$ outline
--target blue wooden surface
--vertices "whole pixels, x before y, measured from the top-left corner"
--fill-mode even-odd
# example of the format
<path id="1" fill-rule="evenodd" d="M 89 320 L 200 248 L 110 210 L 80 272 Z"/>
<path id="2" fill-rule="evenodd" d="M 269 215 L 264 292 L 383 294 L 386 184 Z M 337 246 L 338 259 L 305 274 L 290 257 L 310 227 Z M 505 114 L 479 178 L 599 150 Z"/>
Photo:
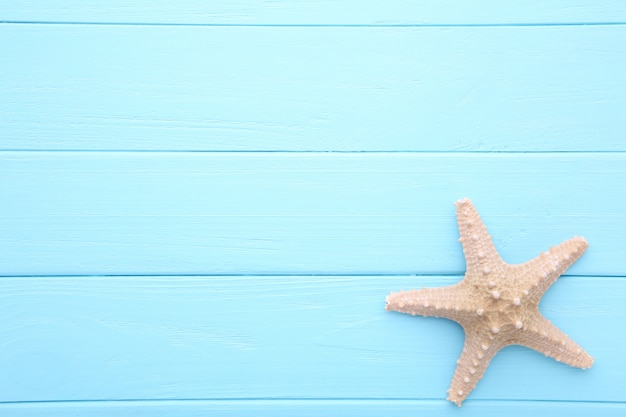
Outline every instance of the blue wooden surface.
<path id="1" fill-rule="evenodd" d="M 9 94 L 0 104 L 0 116 L 7 120 L 2 150 L 62 150 L 379 151 L 624 151 L 626 123 L 621 111 L 626 105 L 624 43 L 626 26 L 440 27 L 255 27 L 14 24 L 0 26 L 4 76 L 0 78 L 0 87 Z"/>
<path id="2" fill-rule="evenodd" d="M 123 1 L 0 2 L 0 416 L 206 415 L 522 415 L 625 415 L 626 395 L 623 391 L 626 277 L 624 196 L 626 178 L 626 7 L 623 1 L 306 1 L 171 2 Z M 462 346 L 463 332 L 454 322 L 384 313 L 384 298 L 391 289 L 446 285 L 459 280 L 465 267 L 451 203 L 464 196 L 472 197 L 505 261 L 521 262 L 576 234 L 587 237 L 591 248 L 543 298 L 541 311 L 596 358 L 593 368 L 581 372 L 519 346 L 504 349 L 460 411 L 444 395 Z"/>

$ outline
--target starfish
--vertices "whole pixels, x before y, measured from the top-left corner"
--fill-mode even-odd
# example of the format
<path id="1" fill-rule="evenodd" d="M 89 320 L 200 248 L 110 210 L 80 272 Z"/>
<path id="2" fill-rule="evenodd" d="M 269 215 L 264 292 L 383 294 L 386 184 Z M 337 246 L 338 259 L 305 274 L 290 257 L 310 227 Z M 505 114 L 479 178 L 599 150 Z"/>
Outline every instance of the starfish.
<path id="1" fill-rule="evenodd" d="M 491 360 L 499 350 L 508 345 L 523 345 L 569 365 L 580 368 L 590 368 L 594 359 L 578 345 L 543 316 L 538 307 L 541 297 L 563 272 L 581 256 L 589 245 L 583 237 L 574 237 L 522 264 L 507 264 L 500 257 L 477 211 L 468 198 L 455 202 L 461 242 L 466 261 L 466 274 L 461 281 L 451 286 L 391 293 L 387 298 L 386 309 L 413 315 L 442 317 L 456 321 L 464 328 L 465 342 L 448 393 L 448 400 L 460 406 L 482 377 Z"/>

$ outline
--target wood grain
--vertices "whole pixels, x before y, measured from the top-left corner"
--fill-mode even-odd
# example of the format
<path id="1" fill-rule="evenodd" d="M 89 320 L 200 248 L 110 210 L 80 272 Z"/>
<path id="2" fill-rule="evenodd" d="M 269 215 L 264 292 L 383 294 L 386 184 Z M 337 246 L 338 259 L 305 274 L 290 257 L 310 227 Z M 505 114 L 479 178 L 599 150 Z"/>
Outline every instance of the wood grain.
<path id="1" fill-rule="evenodd" d="M 3 248 L 0 270 L 3 275 L 218 274 L 460 274 L 465 270 L 452 202 L 470 196 L 479 210 L 503 258 L 510 263 L 522 262 L 575 235 L 585 236 L 591 245 L 589 251 L 568 270 L 567 274 L 622 275 L 626 272 L 620 236 L 626 236 L 626 224 L 621 206 L 613 203 L 626 184 L 626 154 L 390 154 L 162 153 L 5 152 L 0 155 L 0 196 L 6 204 L 0 205 L 0 244 Z"/>
<path id="2" fill-rule="evenodd" d="M 0 280 L 0 369 L 0 402 L 171 399 L 372 399 L 443 400 L 463 342 L 462 328 L 449 320 L 401 315 L 384 312 L 384 301 L 388 291 L 402 288 L 449 285 L 459 280 L 461 276 L 441 277 L 386 276 L 252 277 L 59 277 L 7 278 Z M 626 330 L 623 319 L 626 313 L 622 295 L 626 289 L 626 280 L 596 277 L 561 278 L 542 299 L 542 313 L 596 357 L 594 367 L 586 371 L 569 367 L 523 347 L 506 347 L 494 360 L 466 406 L 471 409 L 471 400 L 621 402 L 626 399 L 621 383 L 626 363 L 619 341 Z"/>
<path id="3" fill-rule="evenodd" d="M 307 417 L 356 415 L 364 417 L 386 415 L 413 417 L 422 414 L 435 417 L 449 416 L 458 411 L 448 401 L 424 400 L 268 400 L 171 401 L 92 402 L 4 404 L 0 405 L 0 412 L 4 412 L 14 417 L 38 417 L 42 415 L 50 417 L 65 417 L 69 416 L 92 417 L 114 414 L 120 417 L 148 417 L 159 416 L 178 417 L 201 416 L 216 414 L 227 417 L 258 416 L 278 417 L 282 416 L 291 417 L 295 415 Z M 475 401 L 469 400 L 463 410 L 463 415 L 470 417 L 498 417 L 511 414 L 512 410 L 520 410 L 535 414 L 561 415 L 571 417 L 587 417 L 591 414 L 598 414 L 604 417 L 622 417 L 626 411 L 625 407 L 619 403 L 552 402 L 548 401 L 535 402 L 529 401 Z"/>
<path id="4" fill-rule="evenodd" d="M 0 76 L 2 136 L 0 150 L 114 150 L 325 151 L 518 151 L 625 151 L 626 120 L 621 113 L 626 104 L 626 58 L 622 40 L 626 38 L 626 26 L 466 27 L 224 27 L 77 25 L 0 25 L 0 53 L 4 57 Z"/>

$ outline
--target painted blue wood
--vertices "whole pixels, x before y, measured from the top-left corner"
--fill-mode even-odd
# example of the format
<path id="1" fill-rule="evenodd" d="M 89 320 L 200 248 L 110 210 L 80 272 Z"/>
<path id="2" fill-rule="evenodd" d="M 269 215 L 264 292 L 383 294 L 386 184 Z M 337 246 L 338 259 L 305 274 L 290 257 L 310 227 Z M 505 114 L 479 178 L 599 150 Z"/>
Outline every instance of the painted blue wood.
<path id="1" fill-rule="evenodd" d="M 0 24 L 0 92 L 1 150 L 140 150 L 437 151 L 625 151 L 626 63 L 624 44 L 626 25 L 618 26 L 412 28 L 334 27 L 194 27 Z"/>
<path id="2" fill-rule="evenodd" d="M 622 416 L 626 413 L 623 389 L 626 262 L 623 257 L 626 107 L 625 2 L 617 0 L 533 1 L 317 1 L 149 2 L 144 0 L 0 1 L 0 276 L 0 416 L 313 415 L 455 415 L 460 411 L 443 399 L 463 340 L 459 326 L 444 320 L 406 317 L 383 312 L 384 296 L 391 290 L 455 282 L 464 268 L 451 202 L 463 196 L 472 196 L 505 260 L 518 263 L 577 233 L 590 241 L 589 251 L 548 293 L 541 306 L 544 313 L 597 358 L 592 370 L 578 371 L 520 347 L 505 348 L 460 413 L 484 416 L 512 415 Z"/>
<path id="3" fill-rule="evenodd" d="M 105 2 L 94 0 L 53 1 L 49 0 L 29 1 L 18 1 L 2 0 L 0 10 L 0 19 L 12 21 L 79 22 L 187 23 L 196 24 L 358 24 L 367 25 L 392 24 L 470 24 L 587 23 L 626 22 L 626 5 L 621 0 L 563 0 L 544 2 L 529 0 L 508 1 L 484 0 L 478 2 L 467 0 L 390 0 L 384 2 L 373 0 L 349 0 L 337 1 L 329 0 L 301 1 L 279 0 L 275 1 L 253 0 L 224 1 L 180 0 L 176 2 L 157 2 L 145 0 L 110 0 Z"/>
<path id="4" fill-rule="evenodd" d="M 398 153 L 391 154 L 265 153 L 159 153 L 5 152 L 0 154 L 0 199 L 8 203 L 0 205 L 0 272 L 5 275 L 122 274 L 414 274 L 461 274 L 465 267 L 452 203 L 461 197 L 472 197 L 505 261 L 522 262 L 577 234 L 589 240 L 591 249 L 567 272 L 573 274 L 624 276 L 626 269 L 620 238 L 626 235 L 626 221 L 621 200 L 626 184 L 626 153 L 498 154 Z"/>
<path id="5" fill-rule="evenodd" d="M 455 411 L 456 406 L 443 407 L 443 401 L 463 343 L 463 332 L 459 325 L 444 319 L 413 317 L 384 311 L 384 300 L 389 291 L 415 287 L 451 285 L 462 277 L 441 277 L 388 276 L 232 277 L 61 277 L 7 278 L 0 280 L 0 402 L 12 402 L 178 399 L 374 399 L 437 400 L 436 409 Z M 544 314 L 597 359 L 590 370 L 575 369 L 523 347 L 507 347 L 499 353 L 463 408 L 472 409 L 473 400 L 597 402 L 624 402 L 626 398 L 622 382 L 626 363 L 622 341 L 626 328 L 625 279 L 594 277 L 567 277 L 559 279 L 543 298 L 540 307 Z"/>
<path id="6" fill-rule="evenodd" d="M 0 405 L 0 411 L 13 417 L 38 417 L 42 415 L 50 417 L 65 417 L 69 416 L 92 417 L 114 414 L 120 417 L 151 417 L 155 416 L 182 417 L 216 415 L 227 417 L 232 416 L 240 417 L 244 416 L 291 417 L 295 415 L 304 417 L 335 416 L 349 416 L 376 417 L 385 415 L 413 417 L 417 415 L 425 415 L 436 417 L 457 415 L 460 411 L 453 409 L 453 405 L 444 401 L 432 401 L 391 400 L 375 401 L 351 400 L 284 400 L 280 401 L 268 400 L 251 401 L 247 400 L 224 401 L 160 401 L 63 403 L 19 404 Z M 605 417 L 622 417 L 626 412 L 624 405 L 620 403 L 548 402 L 523 402 L 477 401 L 467 400 L 462 411 L 464 417 L 497 417 L 515 415 L 516 412 L 534 415 L 545 415 L 576 417 L 585 417 L 596 414 Z"/>

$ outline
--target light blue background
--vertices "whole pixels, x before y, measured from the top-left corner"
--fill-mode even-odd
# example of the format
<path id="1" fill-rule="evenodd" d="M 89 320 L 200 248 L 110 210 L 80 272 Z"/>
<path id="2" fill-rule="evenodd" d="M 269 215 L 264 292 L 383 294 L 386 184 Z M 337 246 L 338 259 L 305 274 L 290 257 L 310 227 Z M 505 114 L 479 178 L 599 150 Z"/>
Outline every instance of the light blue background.
<path id="1" fill-rule="evenodd" d="M 7 416 L 382 415 L 514 415 L 623 416 L 626 412 L 623 386 L 626 276 L 624 196 L 626 180 L 626 3 L 619 1 L 302 1 L 172 2 L 75 0 L 62 2 L 0 1 L 0 413 Z M 384 313 L 384 298 L 390 290 L 453 284 L 463 276 L 464 266 L 452 202 L 466 196 L 473 199 L 505 261 L 519 263 L 576 234 L 586 237 L 591 248 L 544 296 L 541 311 L 596 358 L 591 370 L 575 370 L 520 346 L 503 349 L 460 411 L 444 399 L 463 341 L 462 329 L 451 321 Z"/>

